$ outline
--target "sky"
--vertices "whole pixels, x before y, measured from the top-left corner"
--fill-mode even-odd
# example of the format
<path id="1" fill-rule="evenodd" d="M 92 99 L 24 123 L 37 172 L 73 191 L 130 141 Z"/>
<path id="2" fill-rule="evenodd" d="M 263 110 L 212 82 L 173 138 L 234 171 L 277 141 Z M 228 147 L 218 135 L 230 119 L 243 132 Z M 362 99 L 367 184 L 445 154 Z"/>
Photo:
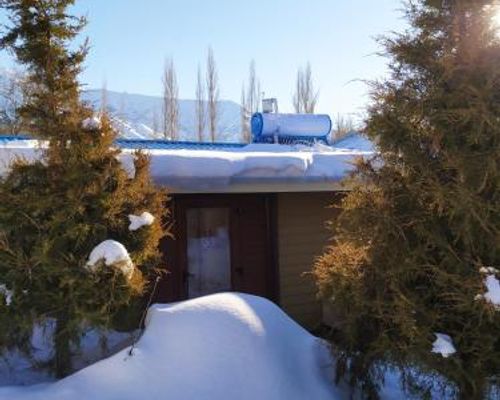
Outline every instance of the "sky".
<path id="1" fill-rule="evenodd" d="M 89 88 L 101 88 L 104 82 L 109 90 L 150 95 L 160 95 L 162 70 L 166 57 L 172 57 L 176 68 L 180 98 L 194 98 L 198 64 L 204 72 L 208 46 L 213 48 L 218 69 L 221 98 L 240 102 L 242 82 L 247 81 L 250 61 L 255 59 L 257 74 L 266 97 L 277 97 L 280 111 L 292 111 L 291 99 L 298 68 L 310 62 L 315 86 L 320 90 L 317 112 L 358 116 L 363 112 L 368 100 L 368 88 L 363 81 L 382 77 L 386 72 L 386 59 L 375 54 L 382 50 L 375 40 L 376 36 L 405 29 L 400 0 L 254 0 L 245 2 L 238 0 L 77 0 L 73 13 L 87 15 L 89 23 L 80 36 L 90 38 L 91 48 L 81 79 Z M 3 53 L 0 57 L 0 67 L 10 63 Z"/>

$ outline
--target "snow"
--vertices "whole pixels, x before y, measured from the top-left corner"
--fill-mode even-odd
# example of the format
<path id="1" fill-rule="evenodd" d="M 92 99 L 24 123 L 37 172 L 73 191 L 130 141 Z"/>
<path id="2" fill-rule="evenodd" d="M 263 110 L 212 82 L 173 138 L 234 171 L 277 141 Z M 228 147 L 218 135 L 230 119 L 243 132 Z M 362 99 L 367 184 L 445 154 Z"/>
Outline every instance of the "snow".
<path id="1" fill-rule="evenodd" d="M 151 175 L 155 181 L 173 188 L 186 191 L 217 187 L 223 190 L 233 184 L 242 182 L 249 183 L 269 182 L 278 183 L 338 182 L 354 169 L 353 162 L 357 157 L 369 157 L 374 153 L 363 151 L 358 151 L 316 146 L 308 148 L 276 144 L 251 144 L 241 148 L 220 150 L 163 149 L 146 151 L 151 155 Z M 124 166 L 130 169 L 133 162 L 133 151 L 126 150 L 122 153 L 121 160 Z"/>
<path id="2" fill-rule="evenodd" d="M 222 192 L 234 184 L 253 183 L 291 184 L 296 183 L 329 183 L 338 182 L 354 169 L 353 161 L 359 157 L 372 157 L 372 151 L 343 148 L 334 148 L 319 144 L 311 146 L 271 144 L 250 144 L 240 148 L 214 149 L 155 149 L 143 150 L 151 159 L 151 176 L 156 183 L 165 185 L 174 191 L 194 191 L 206 189 L 218 190 Z M 5 174 L 11 161 L 19 156 L 32 160 L 41 157 L 36 149 L 37 141 L 18 140 L 2 142 L 0 138 L 0 159 L 4 165 L 0 167 L 0 174 Z M 132 178 L 135 170 L 133 162 L 135 150 L 125 148 L 119 157 L 125 170 Z"/>
<path id="3" fill-rule="evenodd" d="M 41 158 L 44 145 L 35 140 L 19 140 L 2 142 L 0 135 L 0 176 L 4 175 L 9 171 L 11 163 L 17 160 L 23 160 L 27 162 L 35 162 Z"/>
<path id="4" fill-rule="evenodd" d="M 485 300 L 493 305 L 496 309 L 500 310 L 500 283 L 498 279 L 492 274 L 485 276 L 484 283 L 488 291 L 482 296 Z"/>
<path id="5" fill-rule="evenodd" d="M 479 271 L 484 274 L 495 274 L 500 273 L 500 271 L 499 270 L 495 268 L 490 266 L 491 267 L 481 267 Z"/>
<path id="6" fill-rule="evenodd" d="M 3 353 L 0 359 L 0 386 L 13 385 L 32 385 L 51 382 L 55 379 L 49 375 L 47 371 L 38 367 L 49 361 L 53 355 L 53 336 L 55 328 L 55 319 L 48 319 L 41 323 L 36 324 L 33 329 L 31 338 L 32 354 L 28 356 L 16 350 L 12 349 Z M 76 369 L 81 369 L 114 353 L 129 345 L 137 332 L 120 332 L 109 330 L 86 329 L 80 343 L 73 360 L 73 364 Z M 102 339 L 105 338 L 106 346 L 103 346 Z M 3 398 L 0 389 L 0 399 Z"/>
<path id="7" fill-rule="evenodd" d="M 145 331 L 130 357 L 128 348 L 107 359 L 101 361 L 58 382 L 29 387 L 12 387 L 0 388 L 0 399 L 20 400 L 29 399 L 73 400 L 94 399 L 100 400 L 173 399 L 181 400 L 278 399 L 334 399 L 347 398 L 333 385 L 332 364 L 329 350 L 324 342 L 311 335 L 286 316 L 278 307 L 269 301 L 255 296 L 235 293 L 221 293 L 179 303 L 152 306 L 149 311 Z"/>
<path id="8" fill-rule="evenodd" d="M 364 136 L 356 132 L 352 132 L 346 136 L 334 142 L 333 145 L 335 148 L 351 150 L 360 150 L 370 152 L 374 152 L 376 149 L 374 143 Z"/>
<path id="9" fill-rule="evenodd" d="M 134 271 L 134 267 L 127 250 L 121 243 L 113 240 L 105 240 L 96 246 L 91 252 L 86 266 L 91 272 L 95 272 L 99 266 L 101 261 L 104 261 L 106 266 L 112 266 L 122 271 L 122 272 L 129 280 L 132 276 Z"/>
<path id="10" fill-rule="evenodd" d="M 93 130 L 100 129 L 101 127 L 101 121 L 99 117 L 95 115 L 94 116 L 87 118 L 82 121 L 82 125 L 83 129 L 89 130 Z"/>
<path id="11" fill-rule="evenodd" d="M 81 93 L 82 99 L 91 105 L 97 111 L 105 106 L 114 127 L 118 130 L 121 137 L 151 139 L 163 139 L 163 134 L 157 126 L 162 113 L 163 98 L 159 96 L 148 96 L 107 90 L 105 104 L 103 104 L 102 88 L 93 90 L 86 90 Z M 217 123 L 217 131 L 221 140 L 233 142 L 242 139 L 240 118 L 241 106 L 233 101 L 221 100 L 218 103 L 219 117 Z M 197 134 L 195 112 L 195 101 L 179 99 L 179 140 L 197 140 Z M 157 132 L 152 132 L 154 127 Z"/>
<path id="12" fill-rule="evenodd" d="M 13 292 L 7 288 L 5 284 L 0 284 L 0 295 L 1 293 L 4 297 L 5 299 L 5 303 L 8 307 L 11 304 L 12 300 Z"/>
<path id="13" fill-rule="evenodd" d="M 129 215 L 130 224 L 129 226 L 129 230 L 131 231 L 135 231 L 139 229 L 144 226 L 148 226 L 152 224 L 153 223 L 155 219 L 153 215 L 146 211 L 144 212 L 139 216 L 133 215 Z"/>
<path id="14" fill-rule="evenodd" d="M 436 339 L 433 343 L 432 353 L 436 353 L 441 354 L 444 358 L 448 358 L 448 357 L 456 352 L 452 339 L 449 335 L 441 333 L 435 333 Z"/>

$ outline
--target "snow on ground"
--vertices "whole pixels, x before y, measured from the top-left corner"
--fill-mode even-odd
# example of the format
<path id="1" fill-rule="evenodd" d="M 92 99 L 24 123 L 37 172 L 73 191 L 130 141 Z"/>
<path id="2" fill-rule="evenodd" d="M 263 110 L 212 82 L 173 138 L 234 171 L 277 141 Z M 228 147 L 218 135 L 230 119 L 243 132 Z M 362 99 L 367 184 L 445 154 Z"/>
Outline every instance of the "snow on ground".
<path id="1" fill-rule="evenodd" d="M 152 306 L 149 312 L 144 333 L 130 356 L 128 348 L 107 359 L 101 361 L 58 382 L 28 387 L 12 387 L 0 388 L 0 399 L 19 400 L 29 399 L 74 400 L 135 400 L 140 399 L 211 400 L 216 399 L 221 400 L 330 399 L 346 398 L 332 383 L 332 362 L 326 345 L 303 329 L 283 313 L 276 305 L 265 299 L 250 295 L 234 293 L 222 293 L 173 304 Z"/>
<path id="2" fill-rule="evenodd" d="M 121 243 L 113 240 L 105 240 L 95 247 L 90 254 L 86 267 L 94 273 L 99 266 L 101 261 L 104 261 L 106 266 L 111 266 L 120 270 L 129 280 L 132 276 L 134 271 L 134 267 L 127 250 Z"/>
<path id="3" fill-rule="evenodd" d="M 135 231 L 141 228 L 141 227 L 151 225 L 154 221 L 154 216 L 148 212 L 144 211 L 141 215 L 138 216 L 134 215 L 129 215 L 130 224 L 129 226 L 129 230 L 131 231 Z"/>
<path id="4" fill-rule="evenodd" d="M 456 352 L 452 339 L 449 335 L 441 333 L 435 333 L 436 339 L 433 344 L 432 352 L 434 353 L 441 354 L 445 359 Z"/>
<path id="5" fill-rule="evenodd" d="M 36 365 L 44 364 L 53 357 L 52 347 L 55 324 L 53 319 L 49 319 L 42 324 L 38 324 L 34 327 L 31 342 L 33 350 L 32 359 L 18 351 L 13 349 L 3 354 L 0 358 L 0 386 L 15 385 L 31 385 L 50 382 L 54 380 L 44 369 L 37 368 Z M 100 331 L 93 329 L 87 329 L 81 341 L 81 345 L 73 361 L 75 369 L 81 369 L 118 351 L 131 343 L 132 339 L 137 332 Z M 0 387 L 0 399 L 4 398 Z M 106 346 L 102 345 L 105 338 Z"/>

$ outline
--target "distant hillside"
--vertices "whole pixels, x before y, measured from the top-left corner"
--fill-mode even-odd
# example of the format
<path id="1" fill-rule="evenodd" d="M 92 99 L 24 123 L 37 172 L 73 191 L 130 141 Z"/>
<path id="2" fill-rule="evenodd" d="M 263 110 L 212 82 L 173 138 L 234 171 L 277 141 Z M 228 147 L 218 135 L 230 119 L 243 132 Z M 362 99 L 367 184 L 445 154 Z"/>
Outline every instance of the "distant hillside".
<path id="1" fill-rule="evenodd" d="M 162 138 L 161 128 L 162 102 L 161 97 L 107 91 L 107 108 L 120 135 L 125 138 L 142 138 L 146 139 L 157 138 Z M 224 100 L 219 102 L 218 141 L 241 141 L 240 112 L 240 105 L 231 101 Z M 197 140 L 195 113 L 195 100 L 179 100 L 180 115 L 179 119 L 180 127 L 179 140 Z M 82 98 L 96 109 L 101 109 L 102 90 L 89 90 L 82 93 Z M 153 132 L 155 124 L 157 132 Z M 205 132 L 206 137 L 209 133 Z"/>

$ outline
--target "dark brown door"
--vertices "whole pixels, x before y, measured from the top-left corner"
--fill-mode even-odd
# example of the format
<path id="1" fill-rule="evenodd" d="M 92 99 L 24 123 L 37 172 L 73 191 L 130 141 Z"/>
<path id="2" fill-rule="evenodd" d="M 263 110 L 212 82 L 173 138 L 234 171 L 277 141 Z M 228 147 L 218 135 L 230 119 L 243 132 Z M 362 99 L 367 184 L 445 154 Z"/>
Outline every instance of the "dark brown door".
<path id="1" fill-rule="evenodd" d="M 274 195 L 252 194 L 218 195 L 202 194 L 204 195 L 176 195 L 173 200 L 174 235 L 176 240 L 165 243 L 165 251 L 169 273 L 160 287 L 159 301 L 174 301 L 224 291 L 236 291 L 258 295 L 275 300 L 277 296 L 277 268 L 275 258 L 274 233 Z"/>

